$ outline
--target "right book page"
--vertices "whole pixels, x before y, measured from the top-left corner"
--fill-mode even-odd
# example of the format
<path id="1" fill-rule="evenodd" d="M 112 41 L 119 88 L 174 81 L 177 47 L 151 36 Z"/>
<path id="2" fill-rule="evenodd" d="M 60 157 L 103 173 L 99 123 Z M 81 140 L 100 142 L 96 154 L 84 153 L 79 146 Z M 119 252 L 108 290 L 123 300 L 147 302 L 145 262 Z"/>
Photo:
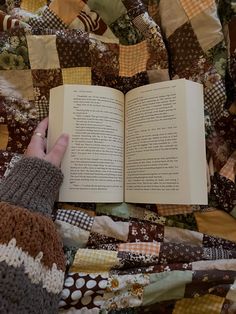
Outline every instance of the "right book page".
<path id="1" fill-rule="evenodd" d="M 125 99 L 125 202 L 150 203 L 175 204 L 207 204 L 206 162 L 205 143 L 203 91 L 200 84 L 182 79 L 152 84 L 136 88 L 126 94 Z"/>

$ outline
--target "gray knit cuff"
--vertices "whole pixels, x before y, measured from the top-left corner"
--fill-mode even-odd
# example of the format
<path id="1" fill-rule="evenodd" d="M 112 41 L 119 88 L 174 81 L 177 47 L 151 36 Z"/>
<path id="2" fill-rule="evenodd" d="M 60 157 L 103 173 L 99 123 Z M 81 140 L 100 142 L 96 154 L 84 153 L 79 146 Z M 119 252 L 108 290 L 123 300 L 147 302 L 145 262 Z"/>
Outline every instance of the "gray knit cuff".
<path id="1" fill-rule="evenodd" d="M 30 209 L 32 211 L 36 211 L 45 214 L 50 214 L 60 186 L 63 179 L 63 175 L 60 169 L 54 166 L 50 163 L 41 159 L 28 157 L 24 157 L 18 162 L 17 162 L 6 178 L 0 183 L 0 200 Z"/>

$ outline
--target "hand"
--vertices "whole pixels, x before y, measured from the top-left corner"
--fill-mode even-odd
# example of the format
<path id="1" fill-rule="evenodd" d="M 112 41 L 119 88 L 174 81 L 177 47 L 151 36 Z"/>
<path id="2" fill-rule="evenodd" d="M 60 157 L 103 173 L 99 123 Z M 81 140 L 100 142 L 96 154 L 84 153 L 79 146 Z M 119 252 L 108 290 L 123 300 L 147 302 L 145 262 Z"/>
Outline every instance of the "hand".
<path id="1" fill-rule="evenodd" d="M 45 153 L 46 145 L 46 139 L 45 137 L 46 131 L 48 127 L 48 118 L 46 118 L 40 122 L 35 130 L 27 149 L 25 152 L 25 156 L 30 157 L 35 157 L 46 160 L 52 164 L 57 167 L 60 167 L 61 162 L 68 145 L 69 140 L 69 136 L 66 134 L 62 134 L 57 140 L 55 144 L 51 150 L 48 154 Z M 38 135 L 36 134 L 34 133 L 38 133 Z"/>

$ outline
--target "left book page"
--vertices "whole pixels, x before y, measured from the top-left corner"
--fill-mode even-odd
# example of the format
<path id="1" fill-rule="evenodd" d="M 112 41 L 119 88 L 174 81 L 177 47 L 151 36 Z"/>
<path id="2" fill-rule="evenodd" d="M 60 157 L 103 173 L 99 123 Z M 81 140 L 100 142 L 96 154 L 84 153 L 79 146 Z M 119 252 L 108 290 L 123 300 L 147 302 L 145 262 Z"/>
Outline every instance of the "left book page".
<path id="1" fill-rule="evenodd" d="M 117 90 L 107 87 L 83 85 L 64 85 L 51 89 L 50 94 L 49 119 L 48 142 L 48 149 L 50 149 L 62 132 L 70 135 L 70 139 L 68 147 L 61 166 L 62 171 L 64 175 L 64 180 L 59 193 L 59 201 L 64 202 L 122 202 L 124 189 L 123 184 L 124 160 L 124 97 L 123 93 Z"/>

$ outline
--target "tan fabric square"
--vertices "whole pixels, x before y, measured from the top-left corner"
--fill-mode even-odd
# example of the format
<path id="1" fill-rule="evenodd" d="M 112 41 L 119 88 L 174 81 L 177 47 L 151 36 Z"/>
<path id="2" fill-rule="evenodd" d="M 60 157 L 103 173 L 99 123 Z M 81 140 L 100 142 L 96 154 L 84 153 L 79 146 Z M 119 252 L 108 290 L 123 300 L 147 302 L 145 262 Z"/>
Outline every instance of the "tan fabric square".
<path id="1" fill-rule="evenodd" d="M 62 73 L 63 81 L 64 84 L 74 84 L 91 85 L 91 68 L 89 67 L 75 67 L 71 68 L 66 68 L 62 69 Z"/>
<path id="2" fill-rule="evenodd" d="M 32 100 L 34 99 L 33 90 L 33 85 L 31 73 L 31 70 L 10 70 L 6 71 L 0 71 L 0 95 L 3 96 L 10 96 L 18 98 L 23 98 L 28 100 Z"/>
<path id="3" fill-rule="evenodd" d="M 30 64 L 32 69 L 49 69 L 60 68 L 59 60 L 57 51 L 56 46 L 56 35 L 28 35 L 27 38 L 28 47 L 29 51 L 29 56 Z"/>
<path id="4" fill-rule="evenodd" d="M 21 9 L 22 9 L 28 12 L 35 12 L 40 8 L 46 5 L 47 5 L 47 1 L 45 0 L 22 0 L 21 3 Z"/>
<path id="5" fill-rule="evenodd" d="M 161 25 L 163 30 L 167 38 L 168 37 L 175 32 L 175 30 L 187 22 L 188 22 L 188 18 L 183 8 L 180 4 L 178 0 L 161 0 L 160 2 L 159 9 L 160 7 Z"/>
<path id="6" fill-rule="evenodd" d="M 159 82 L 170 80 L 168 69 L 159 69 L 157 70 L 148 70 L 147 72 L 149 80 L 150 83 L 154 83 Z"/>
<path id="7" fill-rule="evenodd" d="M 199 232 L 201 232 L 211 236 L 213 236 L 225 239 L 236 242 L 236 221 L 234 217 L 233 217 L 229 214 L 223 211 L 219 210 L 212 210 L 214 211 L 198 212 L 194 213 L 198 227 Z"/>
<path id="8" fill-rule="evenodd" d="M 147 61 L 149 57 L 148 49 L 146 41 L 142 41 L 141 43 L 134 45 L 130 46 L 120 45 L 119 66 L 120 64 L 119 74 L 120 76 L 124 76 L 129 77 L 134 75 L 140 72 L 146 71 L 146 67 Z"/>
<path id="9" fill-rule="evenodd" d="M 7 147 L 9 134 L 7 125 L 1 124 L 0 125 L 0 148 L 1 150 L 5 150 L 6 148 Z"/>
<path id="10" fill-rule="evenodd" d="M 110 217 L 106 216 L 98 216 L 94 218 L 94 221 L 91 232 L 95 232 L 110 237 L 124 241 L 127 241 L 128 237 L 129 229 L 129 223 L 127 222 L 117 221 L 113 221 Z"/>
<path id="11" fill-rule="evenodd" d="M 206 51 L 213 47 L 218 43 L 223 40 L 223 38 L 222 27 L 219 19 L 217 15 L 217 9 L 215 5 L 210 6 L 212 7 L 207 8 L 207 9 L 191 19 L 191 24 L 198 39 L 200 45 L 204 51 Z"/>
<path id="12" fill-rule="evenodd" d="M 117 265 L 119 265 L 119 261 L 117 257 L 117 251 L 96 250 L 90 249 L 79 249 L 76 254 L 74 260 L 73 264 L 70 269 L 70 272 L 93 272 L 93 273 L 110 271 L 110 269 Z"/>
<path id="13" fill-rule="evenodd" d="M 164 242 L 170 243 L 172 242 L 183 243 L 193 245 L 202 246 L 203 236 L 203 234 L 199 232 L 173 227 L 171 227 L 165 226 L 164 231 Z"/>
<path id="14" fill-rule="evenodd" d="M 220 171 L 220 175 L 224 176 L 225 177 L 234 182 L 235 182 L 236 168 L 236 150 L 230 157 Z"/>
<path id="15" fill-rule="evenodd" d="M 203 11 L 212 6 L 215 5 L 215 1 L 213 0 L 180 0 L 181 3 L 186 13 L 189 18 L 190 19 L 199 14 Z"/>

